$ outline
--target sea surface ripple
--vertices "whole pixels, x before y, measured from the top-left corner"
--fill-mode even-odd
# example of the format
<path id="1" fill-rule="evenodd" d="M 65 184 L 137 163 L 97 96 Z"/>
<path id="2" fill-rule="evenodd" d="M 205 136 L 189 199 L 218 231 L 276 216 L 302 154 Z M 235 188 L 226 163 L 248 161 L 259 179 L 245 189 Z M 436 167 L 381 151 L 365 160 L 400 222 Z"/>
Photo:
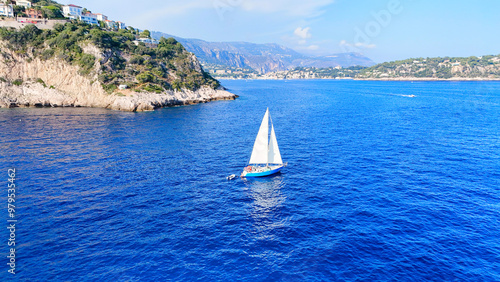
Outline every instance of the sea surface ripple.
<path id="1" fill-rule="evenodd" d="M 4 177 L 0 203 L 7 225 L 7 168 L 15 168 L 17 192 L 16 276 L 7 273 L 8 229 L 1 227 L 0 280 L 35 281 L 417 281 L 500 281 L 500 82 L 399 82 L 355 81 L 293 81 L 223 81 L 224 85 L 241 98 L 236 100 L 162 109 L 152 112 L 134 113 L 85 108 L 0 109 L 0 167 Z M 265 108 L 269 107 L 283 159 L 288 165 L 281 175 L 263 179 L 226 181 L 225 176 L 239 174 L 248 161 Z"/>

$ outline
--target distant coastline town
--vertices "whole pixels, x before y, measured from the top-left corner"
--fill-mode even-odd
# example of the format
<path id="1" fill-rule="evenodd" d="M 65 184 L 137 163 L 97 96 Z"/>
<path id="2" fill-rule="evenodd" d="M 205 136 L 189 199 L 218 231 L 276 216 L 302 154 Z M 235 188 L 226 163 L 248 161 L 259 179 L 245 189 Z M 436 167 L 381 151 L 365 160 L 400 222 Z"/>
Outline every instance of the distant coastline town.
<path id="1" fill-rule="evenodd" d="M 202 66 L 216 79 L 255 79 L 270 80 L 293 79 L 335 79 L 340 80 L 344 79 L 367 80 L 394 80 L 399 81 L 412 80 L 500 80 L 500 55 L 496 56 L 489 55 L 487 56 L 456 57 L 418 58 L 382 63 L 369 67 L 360 66 L 344 67 L 339 66 L 326 68 L 306 67 L 297 67 L 286 70 L 276 71 L 261 73 L 249 68 L 241 68 L 206 64 Z"/>

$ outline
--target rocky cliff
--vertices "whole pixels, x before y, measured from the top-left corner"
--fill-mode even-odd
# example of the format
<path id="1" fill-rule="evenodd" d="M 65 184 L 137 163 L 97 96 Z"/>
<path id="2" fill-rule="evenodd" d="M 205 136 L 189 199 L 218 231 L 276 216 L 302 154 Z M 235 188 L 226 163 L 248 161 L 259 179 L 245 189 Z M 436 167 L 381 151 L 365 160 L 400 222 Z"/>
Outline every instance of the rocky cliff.
<path id="1" fill-rule="evenodd" d="M 7 42 L 0 42 L 0 107 L 66 106 L 71 107 L 98 107 L 128 111 L 137 111 L 152 110 L 159 107 L 200 103 L 216 100 L 230 100 L 235 99 L 235 95 L 226 91 L 220 86 L 217 90 L 207 86 L 202 86 L 196 90 L 164 90 L 160 92 L 134 91 L 129 89 L 117 90 L 111 93 L 104 90 L 98 78 L 101 67 L 101 62 L 105 62 L 106 54 L 94 45 L 82 46 L 83 52 L 90 54 L 101 60 L 96 60 L 93 70 L 90 74 L 83 75 L 79 66 L 70 63 L 57 57 L 42 59 L 31 52 L 18 52 L 9 48 Z M 190 63 L 197 65 L 193 70 L 198 71 L 202 69 L 194 55 Z"/>

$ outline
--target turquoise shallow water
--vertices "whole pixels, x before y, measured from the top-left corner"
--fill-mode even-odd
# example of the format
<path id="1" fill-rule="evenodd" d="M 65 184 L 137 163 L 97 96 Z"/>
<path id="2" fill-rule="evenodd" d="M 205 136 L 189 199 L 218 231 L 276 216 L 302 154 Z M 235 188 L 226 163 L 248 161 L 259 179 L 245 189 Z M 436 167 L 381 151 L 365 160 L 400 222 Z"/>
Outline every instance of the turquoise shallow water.
<path id="1" fill-rule="evenodd" d="M 153 112 L 133 113 L 81 108 L 0 109 L 0 164 L 7 189 L 7 168 L 16 168 L 18 219 L 16 232 L 17 270 L 16 279 L 20 281 L 80 280 L 127 281 L 195 280 L 210 281 L 321 281 L 330 280 L 491 281 L 500 279 L 500 82 L 414 82 L 316 81 L 223 81 L 224 85 L 241 97 L 237 100 L 163 109 Z M 246 181 L 224 179 L 230 174 L 239 174 L 248 161 L 256 134 L 266 107 L 270 109 L 283 159 L 290 164 L 276 177 Z M 1 228 L 1 281 L 13 278 L 6 265 L 8 229 Z M 7 203 L 6 193 L 1 193 L 0 202 Z M 5 226 L 7 210 L 2 208 Z"/>

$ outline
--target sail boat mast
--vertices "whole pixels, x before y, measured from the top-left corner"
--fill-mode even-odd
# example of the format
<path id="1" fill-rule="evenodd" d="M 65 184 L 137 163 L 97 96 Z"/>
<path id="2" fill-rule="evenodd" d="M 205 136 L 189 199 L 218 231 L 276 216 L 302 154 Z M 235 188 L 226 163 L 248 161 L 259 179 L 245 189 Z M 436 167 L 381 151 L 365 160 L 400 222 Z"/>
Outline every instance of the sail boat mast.
<path id="1" fill-rule="evenodd" d="M 249 164 L 264 164 L 269 165 L 270 163 L 275 164 L 282 164 L 282 161 L 278 146 L 273 124 L 272 125 L 272 120 L 268 109 L 267 108 L 256 138 L 253 149 Z M 269 137 L 269 121 L 271 124 L 271 131 Z"/>

